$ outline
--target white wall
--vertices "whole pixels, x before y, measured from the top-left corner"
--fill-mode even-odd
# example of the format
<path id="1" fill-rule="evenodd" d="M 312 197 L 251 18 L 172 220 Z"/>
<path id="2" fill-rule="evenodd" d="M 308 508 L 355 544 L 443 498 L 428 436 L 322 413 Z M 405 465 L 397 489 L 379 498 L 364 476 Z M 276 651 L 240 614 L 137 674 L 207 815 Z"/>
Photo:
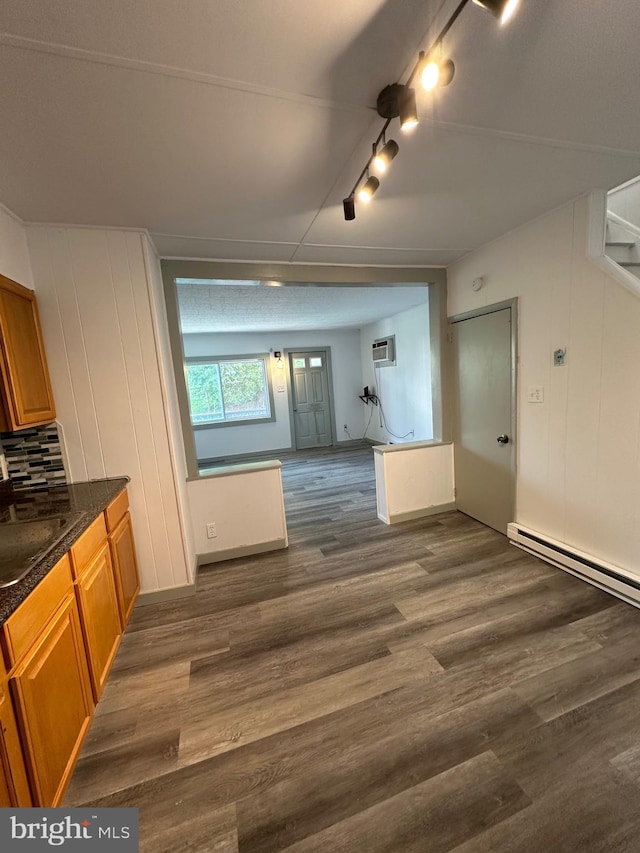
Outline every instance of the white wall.
<path id="1" fill-rule="evenodd" d="M 349 440 L 343 429 L 345 422 L 353 438 L 361 438 L 363 430 L 363 407 L 358 397 L 362 387 L 360 356 L 360 333 L 356 330 L 314 330 L 301 332 L 276 332 L 248 334 L 189 334 L 184 336 L 185 356 L 235 355 L 288 350 L 297 348 L 330 347 L 331 355 L 337 441 Z M 291 447 L 292 439 L 289 410 L 289 388 L 286 379 L 287 369 L 280 371 L 272 364 L 272 374 L 276 420 L 272 423 L 196 430 L 195 439 L 198 459 L 222 457 L 251 452 L 278 450 Z M 279 393 L 275 387 L 284 385 L 285 390 Z"/>
<path id="2" fill-rule="evenodd" d="M 1 274 L 33 290 L 33 278 L 27 243 L 26 230 L 21 221 L 6 208 L 0 204 L 0 274 Z"/>
<path id="3" fill-rule="evenodd" d="M 640 227 L 640 177 L 623 185 L 621 188 L 610 191 L 607 197 L 607 209 L 621 217 L 633 225 Z"/>
<path id="4" fill-rule="evenodd" d="M 174 374 L 161 269 L 159 259 L 150 240 L 145 236 L 143 249 L 149 282 L 152 319 L 157 346 L 157 350 L 170 446 L 170 459 L 173 469 L 186 557 L 191 580 L 195 581 L 196 569 L 196 554 L 194 537 L 191 533 L 191 510 L 187 485 L 187 468 L 183 434 Z"/>
<path id="5" fill-rule="evenodd" d="M 449 291 L 448 310 L 449 316 L 518 296 L 519 338 L 517 464 L 517 522 L 640 575 L 640 334 L 640 300 L 586 259 L 588 205 L 586 197 L 551 213 L 473 253 L 453 265 L 448 271 Z M 544 404 L 526 402 L 526 392 L 529 385 L 544 386 Z M 551 355 L 557 347 L 567 347 L 567 366 L 554 368 Z M 487 285 L 477 293 L 471 289 L 472 279 L 485 275 Z"/>
<path id="6" fill-rule="evenodd" d="M 143 592 L 187 584 L 192 580 L 184 547 L 166 415 L 152 315 L 146 234 L 131 231 L 33 226 L 26 230 L 57 411 L 63 431 L 71 481 L 130 475 L 129 493 Z"/>
<path id="7" fill-rule="evenodd" d="M 368 385 L 371 393 L 375 393 L 381 398 L 388 429 L 381 425 L 380 410 L 375 407 L 371 416 L 371 405 L 367 406 L 365 425 L 372 415 L 366 436 L 384 443 L 432 439 L 433 433 L 431 391 L 431 365 L 429 319 L 429 305 L 425 303 L 361 329 L 361 351 L 363 386 Z M 374 340 L 392 334 L 396 335 L 396 365 L 374 369 L 372 359 L 372 344 Z M 388 430 L 396 434 L 395 438 Z"/>

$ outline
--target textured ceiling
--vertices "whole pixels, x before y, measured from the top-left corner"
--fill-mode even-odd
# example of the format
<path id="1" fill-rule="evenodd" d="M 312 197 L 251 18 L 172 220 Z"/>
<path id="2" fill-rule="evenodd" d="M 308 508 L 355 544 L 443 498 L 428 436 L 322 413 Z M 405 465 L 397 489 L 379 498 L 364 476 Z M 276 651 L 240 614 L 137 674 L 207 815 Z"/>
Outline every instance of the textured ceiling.
<path id="1" fill-rule="evenodd" d="M 609 188 L 640 173 L 639 2 L 522 0 L 516 17 L 504 28 L 473 2 L 465 8 L 444 43 L 457 65 L 452 85 L 431 95 L 419 93 L 420 126 L 404 137 L 393 122 L 390 130 L 401 148 L 373 203 L 346 224 L 341 203 L 363 166 L 382 123 L 373 107 L 381 87 L 406 77 L 420 47 L 427 47 L 458 0 L 323 0 L 322 4 L 292 0 L 109 0 L 2 0 L 0 7 L 0 201 L 27 221 L 148 228 L 162 256 L 332 264 L 443 265 L 559 204 L 595 188 Z"/>
<path id="2" fill-rule="evenodd" d="M 356 287 L 272 286 L 222 285 L 189 283 L 177 285 L 180 321 L 183 333 L 219 332 L 280 331 L 350 328 L 358 328 L 396 314 L 427 301 L 427 288 L 423 286 Z"/>

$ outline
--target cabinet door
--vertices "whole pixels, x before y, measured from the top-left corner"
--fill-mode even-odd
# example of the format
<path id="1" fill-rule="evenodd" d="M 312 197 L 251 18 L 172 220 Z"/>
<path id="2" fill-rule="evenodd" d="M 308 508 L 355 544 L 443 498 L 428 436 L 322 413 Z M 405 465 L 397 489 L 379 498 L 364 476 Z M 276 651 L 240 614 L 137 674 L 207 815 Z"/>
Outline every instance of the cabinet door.
<path id="1" fill-rule="evenodd" d="M 114 570 L 122 628 L 124 629 L 128 622 L 140 588 L 132 526 L 129 512 L 126 512 L 122 519 L 109 538 L 114 566 Z"/>
<path id="2" fill-rule="evenodd" d="M 77 583 L 76 588 L 78 595 L 80 613 L 84 635 L 92 687 L 96 703 L 101 694 L 120 641 L 121 628 L 112 567 L 107 541 L 93 559 Z"/>
<path id="3" fill-rule="evenodd" d="M 0 808 L 12 807 L 31 807 L 31 798 L 25 770 L 21 747 L 7 682 L 0 681 Z"/>
<path id="4" fill-rule="evenodd" d="M 70 595 L 18 667 L 10 680 L 15 700 L 16 712 L 23 735 L 23 748 L 32 785 L 34 805 L 45 807 L 58 805 L 61 800 L 91 718 L 93 706 L 81 631 L 75 598 Z"/>
<path id="5" fill-rule="evenodd" d="M 12 431 L 34 425 L 49 423 L 55 419 L 55 409 L 34 293 L 0 274 L 0 343 L 1 347 L 0 370 L 2 382 L 2 393 L 3 411 L 0 415 L 0 429 Z"/>

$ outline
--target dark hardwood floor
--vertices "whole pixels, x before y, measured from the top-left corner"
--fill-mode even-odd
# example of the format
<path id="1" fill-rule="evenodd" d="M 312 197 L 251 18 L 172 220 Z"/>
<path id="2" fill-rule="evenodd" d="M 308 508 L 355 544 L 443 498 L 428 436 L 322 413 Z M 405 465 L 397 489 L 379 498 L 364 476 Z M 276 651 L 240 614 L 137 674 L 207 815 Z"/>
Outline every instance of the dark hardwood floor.
<path id="1" fill-rule="evenodd" d="M 619 853 L 640 851 L 640 612 L 507 544 L 505 537 L 456 512 L 388 527 L 376 520 L 372 449 L 353 447 L 338 452 L 295 455 L 283 460 L 290 549 L 202 569 L 196 597 L 138 608 L 128 629 L 67 794 L 65 805 L 139 806 L 142 850 L 155 853 L 287 851 L 425 853 Z"/>

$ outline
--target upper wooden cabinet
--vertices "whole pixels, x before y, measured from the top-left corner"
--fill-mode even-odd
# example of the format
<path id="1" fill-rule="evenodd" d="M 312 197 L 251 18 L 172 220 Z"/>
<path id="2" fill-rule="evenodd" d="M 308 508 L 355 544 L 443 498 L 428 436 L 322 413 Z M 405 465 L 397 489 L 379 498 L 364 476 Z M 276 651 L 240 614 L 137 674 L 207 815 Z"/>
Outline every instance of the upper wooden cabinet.
<path id="1" fill-rule="evenodd" d="M 32 291 L 4 276 L 0 276 L 0 431 L 13 431 L 50 422 L 55 419 L 55 409 L 42 337 L 35 295 Z"/>

